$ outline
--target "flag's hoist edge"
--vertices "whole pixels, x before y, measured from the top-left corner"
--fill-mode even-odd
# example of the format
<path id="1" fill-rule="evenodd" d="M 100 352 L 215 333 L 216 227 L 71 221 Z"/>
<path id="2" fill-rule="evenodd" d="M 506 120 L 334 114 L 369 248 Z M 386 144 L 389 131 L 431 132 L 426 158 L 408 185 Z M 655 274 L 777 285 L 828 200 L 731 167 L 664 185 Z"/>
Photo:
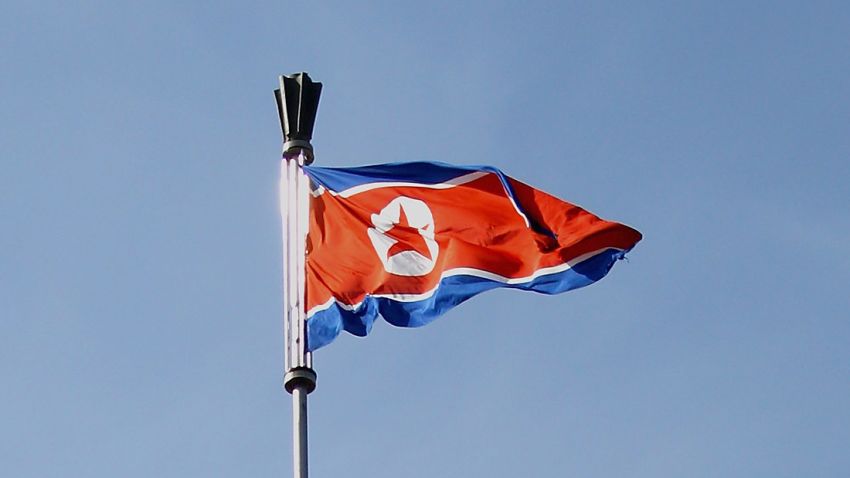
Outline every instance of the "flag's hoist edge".
<path id="1" fill-rule="evenodd" d="M 482 270 L 466 268 L 449 269 L 443 272 L 436 288 L 421 294 L 369 295 L 358 304 L 345 304 L 333 298 L 307 311 L 307 346 L 312 352 L 334 340 L 343 329 L 355 335 L 367 336 L 378 314 L 393 325 L 404 327 L 418 327 L 429 323 L 453 307 L 482 292 L 501 287 L 518 289 L 547 294 L 555 294 L 587 286 L 603 278 L 618 260 L 623 258 L 629 250 L 606 248 L 583 255 L 563 264 L 538 270 L 528 277 L 510 278 Z M 307 166 L 303 168 L 315 185 L 314 196 L 326 192 L 345 197 L 364 190 L 382 187 L 427 185 L 438 188 L 444 184 L 450 187 L 459 177 L 476 173 L 491 173 L 497 175 L 518 212 L 533 229 L 543 229 L 528 223 L 528 217 L 517 202 L 507 177 L 498 169 L 487 166 L 459 166 L 434 162 L 386 163 L 385 164 L 342 169 Z"/>

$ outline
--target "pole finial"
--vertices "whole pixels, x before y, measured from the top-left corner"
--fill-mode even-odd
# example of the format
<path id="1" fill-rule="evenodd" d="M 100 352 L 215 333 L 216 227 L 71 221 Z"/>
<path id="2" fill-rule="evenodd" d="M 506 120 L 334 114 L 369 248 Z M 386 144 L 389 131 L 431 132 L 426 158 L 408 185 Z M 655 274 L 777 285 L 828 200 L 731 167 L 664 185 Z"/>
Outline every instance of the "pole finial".
<path id="1" fill-rule="evenodd" d="M 313 161 L 313 148 L 311 141 L 322 87 L 322 83 L 314 82 L 305 71 L 304 72 L 280 76 L 280 88 L 275 90 L 275 94 L 283 137 L 283 153 L 285 154 L 292 150 L 299 149 L 304 150 L 307 157 L 307 165 Z"/>

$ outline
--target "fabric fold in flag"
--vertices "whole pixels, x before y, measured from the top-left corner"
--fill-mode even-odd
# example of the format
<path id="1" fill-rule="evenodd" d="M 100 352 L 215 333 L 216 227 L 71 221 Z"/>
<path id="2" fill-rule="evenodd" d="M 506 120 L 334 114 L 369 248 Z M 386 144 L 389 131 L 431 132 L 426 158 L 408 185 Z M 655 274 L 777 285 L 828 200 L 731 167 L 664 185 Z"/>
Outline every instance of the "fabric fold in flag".
<path id="1" fill-rule="evenodd" d="M 312 182 L 312 193 L 306 264 L 307 345 L 311 352 L 333 341 L 342 330 L 362 337 L 368 334 L 378 315 L 397 327 L 422 327 L 458 304 L 486 290 L 502 287 L 554 294 L 586 286 L 601 279 L 641 238 L 641 233 L 627 226 L 604 220 L 580 208 L 509 177 L 497 169 L 484 166 L 456 166 L 433 162 L 412 162 L 348 168 L 303 167 Z"/>

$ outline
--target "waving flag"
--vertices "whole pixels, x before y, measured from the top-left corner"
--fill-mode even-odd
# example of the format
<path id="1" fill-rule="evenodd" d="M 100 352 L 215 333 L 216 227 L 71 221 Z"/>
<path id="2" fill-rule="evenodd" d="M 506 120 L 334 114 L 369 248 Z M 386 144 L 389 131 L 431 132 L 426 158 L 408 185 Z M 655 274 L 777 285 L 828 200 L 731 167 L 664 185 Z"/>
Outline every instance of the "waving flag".
<path id="1" fill-rule="evenodd" d="M 488 167 L 462 167 L 430 162 L 416 162 L 339 169 L 304 166 L 313 184 L 306 264 L 307 346 L 312 351 L 329 343 L 343 330 L 362 337 L 368 334 L 378 314 L 395 326 L 410 327 L 425 325 L 449 309 L 479 293 L 499 286 L 553 294 L 589 285 L 605 276 L 614 264 L 642 238 L 639 232 L 627 226 L 601 219 L 584 210 L 506 176 L 499 170 Z"/>

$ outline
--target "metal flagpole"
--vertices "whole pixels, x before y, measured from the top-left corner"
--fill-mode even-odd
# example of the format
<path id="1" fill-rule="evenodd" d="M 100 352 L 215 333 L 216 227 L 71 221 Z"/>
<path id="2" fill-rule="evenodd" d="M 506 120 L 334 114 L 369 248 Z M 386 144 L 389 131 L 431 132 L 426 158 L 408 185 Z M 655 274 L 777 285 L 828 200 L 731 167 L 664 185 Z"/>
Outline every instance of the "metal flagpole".
<path id="1" fill-rule="evenodd" d="M 312 367 L 312 354 L 307 350 L 305 297 L 306 289 L 306 242 L 309 223 L 309 203 L 310 195 L 309 180 L 302 170 L 302 166 L 310 164 L 314 158 L 311 140 L 322 85 L 312 81 L 305 72 L 280 77 L 280 87 L 275 93 L 284 141 L 280 185 L 280 209 L 282 218 L 284 291 L 284 316 L 285 366 L 284 387 L 293 397 L 293 462 L 294 478 L 308 478 L 307 396 L 316 387 L 316 374 Z"/>

